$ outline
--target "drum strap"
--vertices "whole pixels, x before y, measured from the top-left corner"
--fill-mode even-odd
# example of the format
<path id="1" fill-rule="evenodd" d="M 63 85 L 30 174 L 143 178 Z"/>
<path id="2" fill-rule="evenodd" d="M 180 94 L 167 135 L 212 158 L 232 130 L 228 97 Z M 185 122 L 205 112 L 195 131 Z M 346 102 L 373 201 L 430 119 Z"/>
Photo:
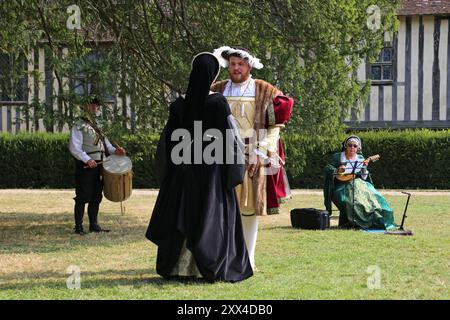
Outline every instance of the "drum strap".
<path id="1" fill-rule="evenodd" d="M 110 154 L 105 142 L 105 136 L 96 123 L 92 118 L 93 117 L 89 115 L 87 118 L 83 118 L 84 122 L 85 121 L 93 128 L 97 135 L 101 140 L 103 144 L 104 148 L 104 154 L 105 154 L 107 158 Z M 102 158 L 103 156 L 103 151 L 102 153 Z"/>
<path id="2" fill-rule="evenodd" d="M 102 139 L 101 139 L 104 146 L 104 151 L 105 149 L 104 153 L 106 156 L 107 157 L 111 156 L 110 155 L 110 153 L 106 145 L 105 141 L 105 137 L 103 135 Z"/>
<path id="3" fill-rule="evenodd" d="M 90 155 L 91 154 L 100 153 L 104 153 L 101 151 L 95 151 L 91 152 L 87 152 L 86 154 Z"/>
<path id="4" fill-rule="evenodd" d="M 101 159 L 99 161 L 103 162 L 103 160 L 105 152 L 101 151 L 92 151 L 94 152 L 89 152 L 87 153 L 88 155 L 97 153 L 101 153 Z"/>

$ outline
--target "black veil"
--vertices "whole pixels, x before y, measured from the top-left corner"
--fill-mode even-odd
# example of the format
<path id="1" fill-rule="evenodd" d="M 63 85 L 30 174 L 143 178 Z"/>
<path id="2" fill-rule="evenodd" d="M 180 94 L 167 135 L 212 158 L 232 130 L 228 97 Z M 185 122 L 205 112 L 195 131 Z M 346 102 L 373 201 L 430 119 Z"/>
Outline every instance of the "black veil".
<path id="1" fill-rule="evenodd" d="M 202 120 L 206 100 L 209 94 L 211 84 L 215 81 L 220 71 L 219 61 L 213 54 L 204 52 L 206 53 L 201 53 L 194 57 L 192 64 L 192 69 L 190 74 L 188 87 L 186 92 L 185 103 L 182 114 L 182 119 L 183 127 L 190 128 L 193 126 L 193 122 Z"/>

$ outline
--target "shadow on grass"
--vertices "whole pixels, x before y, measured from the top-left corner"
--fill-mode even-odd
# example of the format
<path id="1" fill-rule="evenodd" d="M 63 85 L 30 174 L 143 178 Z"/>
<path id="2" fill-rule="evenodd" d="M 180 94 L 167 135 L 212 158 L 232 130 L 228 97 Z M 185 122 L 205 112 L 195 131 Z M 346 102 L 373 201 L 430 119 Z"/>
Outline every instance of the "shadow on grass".
<path id="1" fill-rule="evenodd" d="M 193 286 L 207 284 L 209 283 L 201 278 L 175 278 L 165 279 L 158 275 L 155 270 L 150 269 L 117 270 L 107 270 L 95 272 L 81 272 L 81 289 L 97 289 L 106 288 L 125 287 L 142 288 L 140 287 L 151 286 L 160 289 L 166 286 L 181 285 Z M 70 275 L 57 272 L 47 272 L 36 273 L 27 272 L 9 273 L 6 277 L 2 276 L 0 284 L 0 290 L 30 290 L 43 287 L 57 289 L 66 289 L 67 285 L 66 281 Z M 16 283 L 8 283 L 17 280 L 24 282 Z"/>
<path id="2" fill-rule="evenodd" d="M 307 231 L 311 231 L 324 232 L 332 230 L 346 230 L 348 229 L 344 229 L 337 227 L 339 226 L 331 226 L 327 229 L 322 230 L 316 229 L 309 229 L 295 228 L 291 226 L 275 226 L 271 227 L 264 227 L 261 229 L 270 230 L 291 230 L 296 232 Z"/>
<path id="3" fill-rule="evenodd" d="M 260 229 L 271 230 L 292 230 L 301 231 L 305 231 L 309 230 L 307 229 L 296 228 L 292 227 L 291 220 L 287 221 L 288 225 L 281 225 L 268 227 L 266 226 L 261 226 Z M 330 219 L 330 229 L 340 229 L 337 224 L 338 224 L 339 216 L 331 216 Z M 315 230 L 318 231 L 325 231 L 329 229 L 326 229 L 324 230 Z"/>
<path id="4" fill-rule="evenodd" d="M 45 253 L 63 250 L 76 250 L 81 246 L 109 246 L 112 244 L 123 244 L 145 240 L 145 232 L 147 227 L 147 223 L 132 216 L 123 217 L 109 214 L 108 215 L 100 213 L 99 217 L 99 221 L 102 227 L 113 230 L 108 233 L 89 233 L 83 236 L 74 233 L 73 214 L 67 213 L 60 213 L 48 215 L 42 215 L 30 213 L 0 213 L 0 253 Z M 85 230 L 88 231 L 88 220 L 85 214 Z"/>

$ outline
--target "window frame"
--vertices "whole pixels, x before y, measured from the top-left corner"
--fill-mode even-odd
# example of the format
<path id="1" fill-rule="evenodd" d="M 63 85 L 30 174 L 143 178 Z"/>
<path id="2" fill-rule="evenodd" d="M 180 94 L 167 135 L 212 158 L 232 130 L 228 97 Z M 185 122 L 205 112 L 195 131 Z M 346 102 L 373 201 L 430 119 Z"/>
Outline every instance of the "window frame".
<path id="1" fill-rule="evenodd" d="M 13 97 L 6 96 L 10 99 L 8 100 L 3 99 L 4 94 L 8 94 L 8 92 L 4 93 L 3 92 L 0 85 L 0 104 L 4 105 L 15 104 L 13 105 L 20 104 L 24 104 L 28 103 L 28 77 L 24 74 L 19 76 L 17 85 L 13 83 L 12 79 L 9 79 L 10 83 L 9 84 L 15 91 L 17 95 Z M 11 69 L 15 67 L 11 67 L 14 63 L 14 59 L 12 54 L 7 53 L 3 54 L 9 59 L 8 64 Z M 19 57 L 20 61 L 18 62 L 25 71 L 26 65 L 26 61 L 24 56 Z M 8 81 L 7 72 L 6 74 L 0 70 L 0 81 Z M 21 97 L 22 99 L 18 98 Z"/>
<path id="2" fill-rule="evenodd" d="M 379 62 L 378 60 L 373 63 L 368 63 L 367 73 L 367 77 L 371 82 L 372 85 L 392 85 L 394 82 L 394 71 L 395 55 L 394 46 L 393 42 L 384 42 L 379 54 Z M 381 69 L 381 79 L 372 79 L 372 67 L 379 66 Z M 391 66 L 391 79 L 383 79 L 383 66 Z M 386 62 L 382 60 L 382 56 L 384 49 L 391 49 L 391 60 Z"/>

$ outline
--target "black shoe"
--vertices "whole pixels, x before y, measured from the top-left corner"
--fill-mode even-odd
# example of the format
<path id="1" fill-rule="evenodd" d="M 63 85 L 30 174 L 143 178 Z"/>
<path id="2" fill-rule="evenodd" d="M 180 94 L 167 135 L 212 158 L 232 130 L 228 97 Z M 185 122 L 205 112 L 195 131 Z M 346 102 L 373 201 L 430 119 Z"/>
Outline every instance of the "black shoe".
<path id="1" fill-rule="evenodd" d="M 76 234 L 83 235 L 87 234 L 84 230 L 82 226 L 75 226 L 74 230 Z"/>
<path id="2" fill-rule="evenodd" d="M 96 233 L 103 232 L 108 232 L 112 231 L 107 229 L 103 229 L 97 224 L 92 224 L 94 225 L 90 225 L 89 230 L 91 232 L 98 232 Z"/>

